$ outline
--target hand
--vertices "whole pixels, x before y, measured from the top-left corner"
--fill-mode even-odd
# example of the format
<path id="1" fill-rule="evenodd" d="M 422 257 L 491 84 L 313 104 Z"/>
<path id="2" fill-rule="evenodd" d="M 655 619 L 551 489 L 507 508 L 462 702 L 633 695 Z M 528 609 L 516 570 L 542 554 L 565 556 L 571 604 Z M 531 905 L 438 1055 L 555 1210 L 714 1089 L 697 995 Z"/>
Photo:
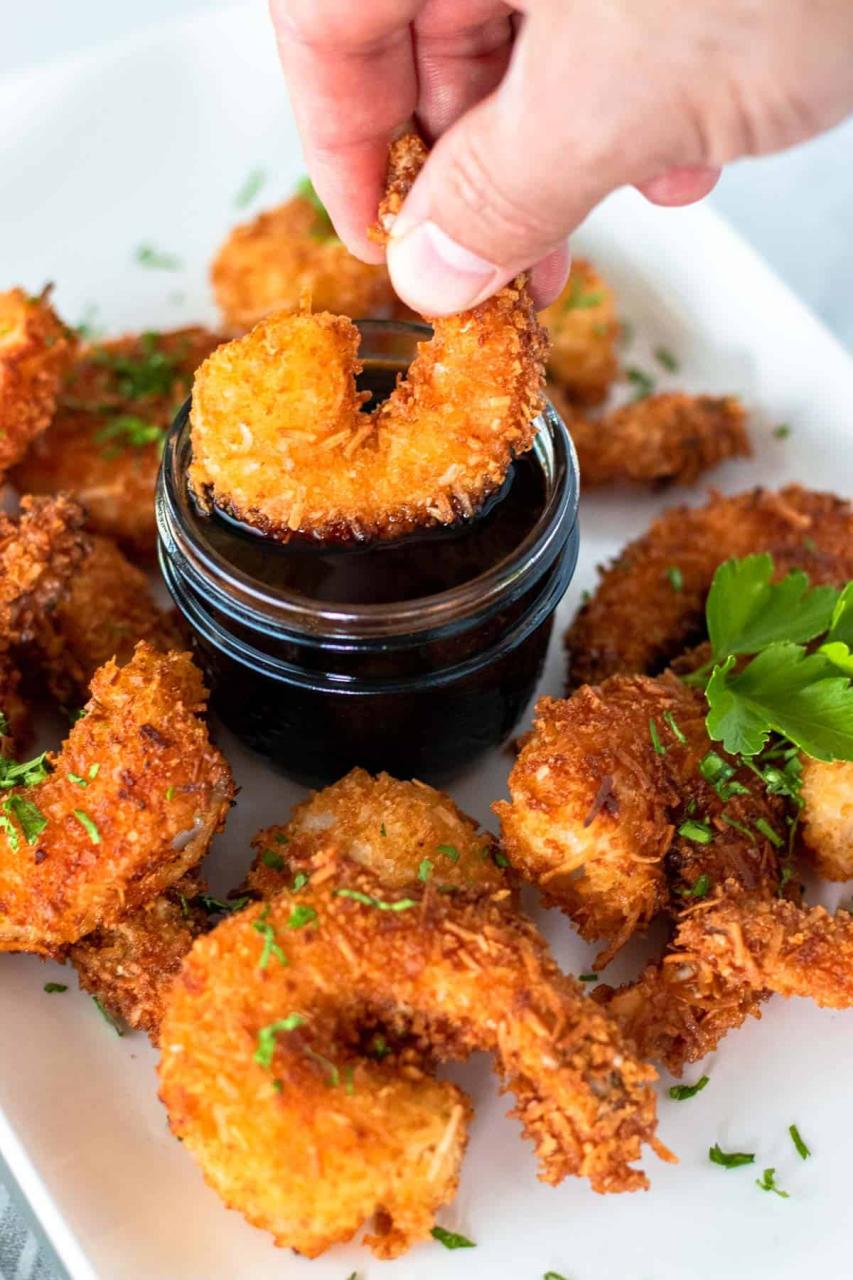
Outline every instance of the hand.
<path id="1" fill-rule="evenodd" d="M 532 264 L 532 284 L 540 306 L 557 295 L 569 264 L 565 238 L 606 194 L 630 182 L 657 204 L 678 205 L 698 200 L 713 187 L 722 165 L 738 157 L 783 149 L 837 123 L 853 108 L 853 3 L 846 0 L 442 0 L 270 0 L 280 51 L 313 180 L 343 240 L 365 261 L 381 261 L 381 252 L 365 238 L 382 192 L 387 141 L 413 118 L 434 147 L 393 228 L 387 256 L 394 286 L 405 302 L 424 314 L 446 314 L 470 307 Z"/>

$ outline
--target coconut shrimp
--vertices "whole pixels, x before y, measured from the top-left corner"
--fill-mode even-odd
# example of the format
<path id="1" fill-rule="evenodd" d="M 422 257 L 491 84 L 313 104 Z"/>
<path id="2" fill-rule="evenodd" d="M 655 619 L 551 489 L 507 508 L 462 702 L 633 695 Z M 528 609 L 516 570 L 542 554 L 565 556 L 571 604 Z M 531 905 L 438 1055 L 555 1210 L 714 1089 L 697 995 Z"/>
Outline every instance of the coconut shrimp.
<path id="1" fill-rule="evenodd" d="M 19 491 L 45 495 L 67 490 L 86 508 L 89 529 L 117 539 L 132 557 L 152 558 L 156 545 L 154 494 L 163 441 L 175 413 L 189 393 L 194 371 L 223 339 L 199 327 L 168 332 L 148 332 L 85 345 L 66 373 L 60 389 L 56 412 L 48 429 L 34 444 L 10 477 Z"/>
<path id="2" fill-rule="evenodd" d="M 297 534 L 322 539 L 394 538 L 419 527 L 447 524 L 470 515 L 501 484 L 514 457 L 532 446 L 542 394 L 545 341 L 522 277 L 468 313 L 436 319 L 433 338 L 421 344 L 407 375 L 384 402 L 369 413 L 361 411 L 366 395 L 356 390 L 359 334 L 348 318 L 327 313 L 271 316 L 245 337 L 223 346 L 204 363 L 196 375 L 191 416 L 193 451 L 190 482 L 197 497 L 283 541 Z M 391 146 L 388 195 L 380 213 L 385 227 L 414 168 L 412 153 L 423 158 L 423 145 L 408 137 Z"/>
<path id="3" fill-rule="evenodd" d="M 32 441 L 47 428 L 53 415 L 61 379 L 71 363 L 77 345 L 75 336 L 58 317 L 50 304 L 50 288 L 35 296 L 27 295 L 20 287 L 0 293 L 0 477 L 21 458 Z"/>
<path id="4" fill-rule="evenodd" d="M 287 201 L 256 216 L 251 222 L 235 226 L 219 249 L 211 267 L 211 283 L 227 329 L 237 332 L 247 330 L 272 312 L 298 312 L 307 294 L 316 310 L 357 318 L 388 316 L 394 307 L 394 296 L 385 266 L 365 264 L 351 255 L 335 233 L 330 220 L 307 179 Z"/>
<path id="5" fill-rule="evenodd" d="M 773 555 L 777 578 L 798 567 L 806 571 L 813 584 L 842 585 L 853 577 L 853 506 L 843 499 L 792 485 L 776 493 L 758 488 L 730 498 L 716 493 L 704 507 L 671 509 L 655 520 L 647 533 L 629 545 L 603 573 L 599 587 L 570 627 L 565 641 L 570 657 L 569 687 L 599 683 L 609 675 L 624 672 L 658 673 L 689 646 L 705 639 L 705 601 L 715 572 L 722 560 L 767 551 Z"/>
<path id="6" fill-rule="evenodd" d="M 632 402 L 599 418 L 591 418 L 575 409 L 558 387 L 548 389 L 555 406 L 569 428 L 578 454 L 583 489 L 621 483 L 639 483 L 657 487 L 672 483 L 693 485 L 703 472 L 731 458 L 749 456 L 751 452 L 742 405 L 733 397 L 696 396 L 678 392 L 664 393 Z"/>
<path id="7" fill-rule="evenodd" d="M 99 928 L 114 924 L 176 882 L 200 859 L 227 812 L 233 790 L 228 764 L 210 742 L 201 715 L 207 700 L 201 678 L 186 653 L 160 654 L 140 643 L 131 661 L 119 669 L 112 660 L 97 672 L 92 682 L 91 698 L 59 752 L 26 767 L 19 783 L 4 790 L 0 828 L 0 950 L 52 953 Z"/>
<path id="8" fill-rule="evenodd" d="M 570 276 L 561 294 L 539 317 L 549 333 L 551 344 L 548 366 L 550 375 L 572 403 L 584 405 L 597 404 L 603 400 L 618 371 L 618 363 L 616 347 L 619 331 L 612 289 L 595 268 L 586 260 L 573 260 Z"/>

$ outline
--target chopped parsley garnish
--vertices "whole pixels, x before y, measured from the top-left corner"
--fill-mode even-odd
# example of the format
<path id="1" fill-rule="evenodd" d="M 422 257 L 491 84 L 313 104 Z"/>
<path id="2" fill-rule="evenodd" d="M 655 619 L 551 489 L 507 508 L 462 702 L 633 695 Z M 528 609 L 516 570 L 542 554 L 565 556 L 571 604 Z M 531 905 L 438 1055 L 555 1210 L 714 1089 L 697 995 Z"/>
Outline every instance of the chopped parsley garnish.
<path id="1" fill-rule="evenodd" d="M 380 1033 L 375 1033 L 371 1042 L 369 1053 L 378 1060 L 380 1060 L 392 1052 L 384 1036 Z"/>
<path id="2" fill-rule="evenodd" d="M 286 923 L 286 928 L 293 930 L 302 928 L 313 921 L 317 918 L 317 911 L 312 907 L 307 905 L 299 904 L 292 908 L 291 914 Z"/>
<path id="3" fill-rule="evenodd" d="M 661 366 L 670 372 L 677 372 L 679 368 L 679 362 L 670 350 L 664 346 L 660 346 L 655 349 L 654 354 L 655 358 Z"/>
<path id="4" fill-rule="evenodd" d="M 253 922 L 253 929 L 263 936 L 263 946 L 258 968 L 267 969 L 271 956 L 274 955 L 282 965 L 287 965 L 289 960 L 276 940 L 276 935 L 274 927 L 268 919 L 269 903 L 263 909 L 257 920 Z"/>
<path id="5" fill-rule="evenodd" d="M 101 347 L 94 351 L 91 358 L 95 363 L 109 371 L 114 381 L 116 393 L 122 400 L 139 400 L 149 397 L 165 397 L 171 394 L 177 381 L 183 377 L 178 360 L 175 355 L 159 350 L 160 334 L 154 331 L 147 331 L 139 338 L 140 352 L 135 354 L 114 351 Z"/>
<path id="6" fill-rule="evenodd" d="M 720 799 L 726 802 L 734 795 L 743 794 L 748 794 L 748 788 L 736 780 L 732 781 L 736 771 L 733 765 L 725 761 L 715 751 L 709 751 L 699 764 L 699 771 L 701 775 L 712 787 Z"/>
<path id="7" fill-rule="evenodd" d="M 418 871 L 418 879 L 423 882 L 427 882 L 428 881 L 433 869 L 433 864 L 430 858 L 425 857 L 420 863 Z"/>
<path id="8" fill-rule="evenodd" d="M 804 1160 L 810 1157 L 811 1153 L 809 1148 L 802 1138 L 796 1125 L 792 1123 L 788 1130 L 796 1150 L 800 1157 Z"/>
<path id="9" fill-rule="evenodd" d="M 755 1180 L 757 1186 L 764 1191 L 768 1192 L 772 1192 L 782 1198 L 788 1198 L 790 1194 L 777 1186 L 775 1179 L 775 1168 L 771 1167 L 765 1169 L 761 1179 Z"/>
<path id="10" fill-rule="evenodd" d="M 69 772 L 67 775 L 68 780 L 77 785 L 84 787 L 88 786 L 88 780 L 75 773 Z"/>
<path id="11" fill-rule="evenodd" d="M 77 335 L 84 341 L 90 341 L 99 335 L 95 321 L 98 309 L 95 304 L 89 304 L 85 309 L 81 321 L 73 328 Z"/>
<path id="12" fill-rule="evenodd" d="M 92 843 L 96 845 L 101 844 L 101 836 L 97 826 L 93 819 L 84 811 L 80 809 L 73 809 L 73 815 L 81 825 L 87 833 Z"/>
<path id="13" fill-rule="evenodd" d="M 708 873 L 701 873 L 691 887 L 682 887 L 679 891 L 683 897 L 688 897 L 698 899 L 706 897 L 711 887 L 711 881 Z"/>
<path id="14" fill-rule="evenodd" d="M 88 771 L 88 779 L 93 780 L 97 777 L 100 770 L 100 764 L 97 762 L 91 765 Z"/>
<path id="15" fill-rule="evenodd" d="M 696 843 L 704 845 L 709 844 L 713 838 L 713 831 L 706 820 L 688 819 L 678 827 L 678 834 Z"/>
<path id="16" fill-rule="evenodd" d="M 380 826 L 380 835 L 383 837 L 387 837 L 387 831 L 384 822 Z"/>
<path id="17" fill-rule="evenodd" d="M 789 424 L 784 423 L 777 426 L 773 429 L 773 436 L 778 439 L 784 439 L 789 437 L 791 433 L 791 428 Z"/>
<path id="18" fill-rule="evenodd" d="M 344 1084 L 344 1089 L 346 1094 L 351 1096 L 355 1093 L 354 1076 L 354 1068 L 349 1065 L 344 1068 L 342 1073 Z"/>
<path id="19" fill-rule="evenodd" d="M 630 320 L 626 319 L 622 319 L 619 323 L 619 338 L 620 344 L 624 349 L 630 346 L 633 341 L 635 334 L 634 326 Z"/>
<path id="20" fill-rule="evenodd" d="M 2 806 L 4 814 L 14 816 L 17 820 L 28 844 L 33 844 L 41 833 L 48 826 L 48 820 L 35 803 L 15 793 L 5 799 Z M 13 843 L 10 837 L 10 846 Z"/>
<path id="21" fill-rule="evenodd" d="M 549 1271 L 544 1273 L 543 1280 L 566 1280 L 566 1277 L 562 1276 L 561 1274 L 554 1271 Z"/>
<path id="22" fill-rule="evenodd" d="M 671 1099 L 677 1101 L 681 1101 L 689 1099 L 695 1096 L 705 1088 L 709 1082 L 709 1077 L 703 1074 L 696 1083 L 691 1085 L 678 1084 L 670 1087 L 668 1092 Z"/>
<path id="23" fill-rule="evenodd" d="M 270 848 L 265 848 L 261 854 L 261 862 L 266 866 L 274 870 L 280 871 L 285 869 L 286 863 L 282 855 Z"/>
<path id="24" fill-rule="evenodd" d="M 683 744 L 687 744 L 687 739 L 674 717 L 673 713 L 667 709 L 663 714 L 663 719 L 679 743 Z"/>
<path id="25" fill-rule="evenodd" d="M 0 813 L 0 830 L 6 835 L 11 851 L 17 853 L 20 848 L 20 839 L 17 829 L 14 824 L 6 813 Z"/>
<path id="26" fill-rule="evenodd" d="M 0 787 L 5 789 L 20 786 L 33 786 L 45 780 L 50 775 L 51 769 L 45 752 L 29 761 L 20 763 L 5 757 L 0 756 Z"/>
<path id="27" fill-rule="evenodd" d="M 380 899 L 356 890 L 343 888 L 335 890 L 335 896 L 344 897 L 379 910 L 398 911 L 406 910 L 418 906 L 416 900 L 409 898 L 403 898 L 392 902 Z"/>
<path id="28" fill-rule="evenodd" d="M 93 438 L 96 443 L 107 445 L 102 451 L 104 457 L 108 459 L 118 457 L 125 448 L 143 448 L 151 444 L 160 446 L 164 443 L 166 432 L 164 428 L 133 414 L 124 414 L 114 417 L 94 432 Z"/>
<path id="29" fill-rule="evenodd" d="M 291 1013 L 285 1017 L 277 1020 L 261 1028 L 258 1033 L 257 1044 L 253 1057 L 255 1062 L 267 1069 L 271 1067 L 275 1051 L 277 1035 L 289 1032 L 303 1026 L 306 1018 L 297 1013 Z"/>
<path id="30" fill-rule="evenodd" d="M 597 982 L 599 979 L 599 974 L 591 972 L 590 973 L 579 974 L 579 981 L 584 982 Z"/>
<path id="31" fill-rule="evenodd" d="M 295 875 L 292 887 L 291 888 L 291 892 L 295 893 L 300 891 L 308 882 L 309 876 L 301 871 Z"/>
<path id="32" fill-rule="evenodd" d="M 149 244 L 143 244 L 138 247 L 135 254 L 135 261 L 140 265 L 148 268 L 169 271 L 175 271 L 181 268 L 181 261 L 176 255 L 158 250 Z"/>
<path id="33" fill-rule="evenodd" d="M 638 401 L 646 398 L 654 392 L 656 383 L 653 377 L 639 368 L 631 366 L 626 371 L 626 377 L 634 388 L 633 400 Z"/>
<path id="34" fill-rule="evenodd" d="M 666 749 L 661 743 L 656 723 L 654 719 L 650 717 L 649 724 L 649 732 L 651 741 L 655 754 L 660 755 L 666 754 Z"/>
<path id="35" fill-rule="evenodd" d="M 709 1158 L 711 1162 L 726 1168 L 733 1168 L 754 1163 L 755 1157 L 753 1153 L 734 1152 L 730 1153 L 724 1152 L 716 1142 L 709 1150 Z"/>
<path id="36" fill-rule="evenodd" d="M 289 838 L 284 833 L 280 832 L 276 832 L 273 838 L 276 844 L 285 845 L 289 844 Z"/>
<path id="37" fill-rule="evenodd" d="M 736 820 L 725 812 L 720 815 L 721 820 L 727 825 L 736 830 L 749 839 L 753 843 L 755 843 L 755 835 L 748 827 Z"/>
<path id="38" fill-rule="evenodd" d="M 440 844 L 436 846 L 436 851 L 450 859 L 451 862 L 458 863 L 460 856 L 459 850 L 454 845 L 448 844 Z"/>
<path id="39" fill-rule="evenodd" d="M 512 865 L 501 849 L 495 849 L 493 856 L 493 860 L 496 866 L 503 868 L 508 868 Z"/>
<path id="40" fill-rule="evenodd" d="M 231 914 L 242 910 L 252 899 L 248 896 L 243 896 L 228 900 L 220 899 L 207 893 L 200 893 L 192 900 L 210 914 Z"/>
<path id="41" fill-rule="evenodd" d="M 96 1007 L 104 1019 L 113 1029 L 119 1037 L 123 1037 L 124 1033 L 124 1028 L 121 1022 L 109 1010 L 101 1001 L 98 997 L 92 997 Z"/>
<path id="42" fill-rule="evenodd" d="M 676 565 L 672 565 L 667 568 L 666 573 L 667 578 L 672 589 L 676 593 L 682 593 L 684 584 L 682 570 Z"/>
<path id="43" fill-rule="evenodd" d="M 784 844 L 784 840 L 769 824 L 763 817 L 757 819 L 754 824 L 756 829 L 767 838 L 774 847 L 779 848 Z"/>
<path id="44" fill-rule="evenodd" d="M 333 224 L 325 207 L 317 194 L 312 182 L 308 176 L 304 176 L 296 185 L 296 192 L 312 205 L 315 215 L 315 225 L 312 233 L 314 237 L 323 240 L 336 238 Z"/>
<path id="45" fill-rule="evenodd" d="M 328 1087 L 337 1087 L 340 1082 L 340 1073 L 338 1068 L 335 1063 L 328 1058 L 311 1048 L 306 1046 L 305 1051 L 306 1055 L 320 1064 L 328 1074 L 325 1082 Z"/>
<path id="46" fill-rule="evenodd" d="M 604 294 L 601 290 L 586 291 L 583 282 L 578 276 L 571 276 L 568 292 L 562 310 L 567 311 L 576 309 L 580 310 L 591 309 L 601 304 L 604 300 Z"/>
<path id="47" fill-rule="evenodd" d="M 173 800 L 175 793 L 175 787 L 171 784 L 166 790 L 165 794 L 165 798 L 167 802 L 171 802 Z"/>
<path id="48" fill-rule="evenodd" d="M 432 1237 L 438 1241 L 446 1248 L 450 1250 L 475 1247 L 475 1243 L 466 1237 L 458 1233 L 449 1231 L 442 1227 L 436 1225 L 432 1228 L 431 1233 Z"/>
<path id="49" fill-rule="evenodd" d="M 65 993 L 68 989 L 67 984 L 51 981 L 44 984 L 44 991 L 47 993 Z"/>
<path id="50" fill-rule="evenodd" d="M 266 181 L 267 174 L 261 167 L 256 167 L 249 173 L 236 194 L 234 201 L 236 208 L 245 208 L 255 199 Z"/>

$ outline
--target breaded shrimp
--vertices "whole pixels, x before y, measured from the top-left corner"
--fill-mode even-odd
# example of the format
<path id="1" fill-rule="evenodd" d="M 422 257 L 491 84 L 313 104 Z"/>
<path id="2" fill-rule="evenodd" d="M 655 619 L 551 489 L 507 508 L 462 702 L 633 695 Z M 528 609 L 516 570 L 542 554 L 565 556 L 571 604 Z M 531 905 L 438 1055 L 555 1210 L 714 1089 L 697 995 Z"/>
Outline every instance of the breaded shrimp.
<path id="1" fill-rule="evenodd" d="M 50 288 L 46 288 L 40 296 L 30 296 L 18 287 L 0 294 L 0 477 L 23 456 L 28 446 L 48 425 L 53 415 L 60 381 L 70 364 L 76 347 L 76 338 L 58 317 L 49 303 Z"/>
<path id="2" fill-rule="evenodd" d="M 118 539 L 131 555 L 151 558 L 155 547 L 154 491 L 163 440 L 178 407 L 188 395 L 195 370 L 223 339 L 201 328 L 189 328 L 168 333 L 149 332 L 86 345 L 64 379 L 54 420 L 10 477 L 19 491 L 42 494 L 69 491 L 84 505 L 90 529 Z"/>
<path id="3" fill-rule="evenodd" d="M 143 640 L 162 652 L 183 647 L 173 616 L 161 610 L 154 602 L 146 575 L 127 560 L 116 544 L 103 537 L 94 536 L 89 539 L 89 548 L 54 610 L 43 614 L 35 628 L 33 658 L 47 675 L 51 692 L 64 706 L 84 698 L 90 681 L 96 670 L 113 657 L 120 666 L 130 659 L 138 642 Z"/>
<path id="4" fill-rule="evenodd" d="M 629 545 L 603 574 L 597 592 L 578 614 L 565 639 L 570 656 L 569 687 L 598 683 L 611 674 L 622 672 L 658 672 L 687 647 L 705 638 L 705 600 L 718 565 L 726 559 L 764 551 L 773 554 L 776 577 L 784 577 L 792 568 L 804 568 L 813 584 L 843 584 L 853 577 L 853 506 L 830 494 L 817 493 L 792 485 L 776 493 L 757 489 L 729 498 L 716 493 L 702 508 L 674 507 L 655 520 L 647 533 Z"/>
<path id="5" fill-rule="evenodd" d="M 298 192 L 280 206 L 261 213 L 250 222 L 234 227 L 220 248 L 211 266 L 211 283 L 227 329 L 245 331 L 272 312 L 299 310 L 307 293 L 316 309 L 356 318 L 390 315 L 394 298 L 386 267 L 365 264 L 351 255 L 339 238 L 309 183 L 304 183 Z"/>
<path id="6" fill-rule="evenodd" d="M 657 487 L 672 483 L 693 485 L 702 473 L 728 459 L 750 455 L 751 450 L 745 426 L 743 406 L 735 399 L 672 392 L 646 397 L 594 420 L 574 409 L 558 387 L 548 387 L 548 393 L 569 428 L 578 454 L 583 489 L 632 481 Z"/>
<path id="7" fill-rule="evenodd" d="M 77 972 L 81 988 L 97 998 L 108 1012 L 135 1030 L 144 1030 L 156 1044 L 166 994 L 195 938 L 210 927 L 210 915 L 195 902 L 203 884 L 193 871 L 172 887 L 114 925 L 96 930 L 69 948 L 68 957 Z"/>
<path id="8" fill-rule="evenodd" d="M 347 860 L 330 855 L 295 895 L 284 891 L 226 921 L 195 943 L 169 998 L 161 1030 L 161 1092 L 173 1128 L 226 1203 L 272 1234 L 277 1243 L 311 1256 L 351 1236 L 374 1214 L 374 1231 L 366 1240 L 380 1258 L 395 1256 L 430 1232 L 435 1211 L 455 1193 L 469 1107 L 461 1090 L 389 1055 L 376 1062 L 361 1046 L 364 1026 L 406 1025 L 437 1059 L 463 1057 L 475 1049 L 492 1050 L 526 1132 L 537 1146 L 543 1180 L 556 1183 L 569 1173 L 585 1175 L 599 1192 L 646 1186 L 645 1175 L 630 1166 L 654 1135 L 653 1070 L 634 1060 L 612 1025 L 555 966 L 535 928 L 493 895 L 472 888 L 442 895 L 434 884 L 415 881 L 404 896 Z"/>
<path id="9" fill-rule="evenodd" d="M 227 811 L 233 792 L 230 770 L 220 753 L 211 745 L 202 718 L 206 697 L 201 677 L 186 653 L 159 654 L 143 643 L 124 668 L 109 661 L 93 678 L 91 699 L 57 755 L 48 757 L 52 770 L 44 780 L 7 790 L 0 806 L 0 949 L 50 953 L 102 927 L 111 926 L 177 881 L 200 859 Z"/>
<path id="10" fill-rule="evenodd" d="M 656 678 L 615 676 L 597 688 L 585 687 L 568 700 L 541 699 L 535 721 L 509 777 L 510 802 L 496 803 L 505 849 L 513 867 L 540 887 L 547 900 L 567 912 L 585 939 L 607 938 L 609 944 L 596 963 L 605 964 L 634 932 L 664 908 L 676 914 L 699 881 L 706 891 L 734 875 L 747 890 L 777 891 L 780 864 L 772 840 L 754 829 L 757 821 L 784 833 L 783 801 L 769 795 L 754 776 L 710 742 L 705 725 L 703 697 L 669 674 Z M 712 751 L 733 794 L 725 801 L 698 767 Z"/>
<path id="11" fill-rule="evenodd" d="M 853 762 L 846 761 L 826 762 L 803 756 L 800 795 L 804 807 L 800 829 L 803 852 L 822 878 L 834 881 L 842 881 L 853 878 Z"/>
<path id="12" fill-rule="evenodd" d="M 0 650 L 6 651 L 10 645 L 30 643 L 41 619 L 56 606 L 66 592 L 73 574 L 86 554 L 88 543 L 82 531 L 83 514 L 79 506 L 63 494 L 53 498 L 23 498 L 18 516 L 0 513 Z"/>
<path id="13" fill-rule="evenodd" d="M 618 371 L 616 344 L 619 332 L 613 291 L 597 270 L 588 261 L 573 260 L 570 276 L 561 294 L 539 317 L 549 332 L 551 347 L 548 367 L 550 375 L 572 402 L 583 405 L 597 404 L 604 399 Z"/>
<path id="14" fill-rule="evenodd" d="M 359 333 L 348 318 L 327 314 L 272 315 L 245 337 L 220 348 L 198 370 L 193 391 L 191 487 L 203 505 L 213 504 L 281 541 L 298 534 L 325 540 L 394 538 L 420 527 L 447 524 L 468 516 L 501 484 L 514 457 L 532 446 L 541 399 L 545 342 L 523 276 L 472 311 L 436 320 L 432 339 L 421 344 L 406 377 L 372 413 L 360 412 L 365 397 L 355 389 Z M 383 224 L 413 169 L 412 152 L 423 155 L 423 145 L 409 137 L 391 145 L 389 164 L 389 194 L 379 214 Z"/>
<path id="15" fill-rule="evenodd" d="M 477 828 L 446 794 L 418 781 L 400 781 L 383 772 L 375 777 L 358 768 L 296 806 L 287 824 L 260 831 L 253 841 L 256 856 L 247 880 L 250 889 L 265 898 L 292 884 L 294 873 L 304 869 L 318 853 L 334 852 L 371 871 L 388 888 L 402 888 L 421 877 L 447 888 L 478 886 L 493 891 L 508 887 L 507 875 L 494 860 L 500 856 L 494 836 Z"/>

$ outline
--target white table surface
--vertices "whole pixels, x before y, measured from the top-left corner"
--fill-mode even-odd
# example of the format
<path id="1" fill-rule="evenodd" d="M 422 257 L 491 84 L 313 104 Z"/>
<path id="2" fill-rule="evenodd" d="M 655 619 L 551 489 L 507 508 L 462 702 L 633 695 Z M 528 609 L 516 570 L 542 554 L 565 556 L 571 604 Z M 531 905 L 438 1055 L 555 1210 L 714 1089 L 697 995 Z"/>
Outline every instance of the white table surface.
<path id="1" fill-rule="evenodd" d="M 778 272 L 849 347 L 853 348 L 853 258 L 850 235 L 853 224 L 853 119 L 823 137 L 779 156 L 743 162 L 729 169 L 710 201 L 754 244 Z M 202 11 L 233 4 L 235 0 L 146 0 L 142 3 L 125 0 L 32 0 L 25 6 L 13 6 L 12 0 L 1 0 L 0 9 L 0 76 L 4 77 L 140 31 Z M 50 1272 L 33 1240 L 27 1240 L 0 1183 L 0 1280 L 50 1280 Z M 247 5 L 262 6 L 266 0 L 241 0 Z"/>

